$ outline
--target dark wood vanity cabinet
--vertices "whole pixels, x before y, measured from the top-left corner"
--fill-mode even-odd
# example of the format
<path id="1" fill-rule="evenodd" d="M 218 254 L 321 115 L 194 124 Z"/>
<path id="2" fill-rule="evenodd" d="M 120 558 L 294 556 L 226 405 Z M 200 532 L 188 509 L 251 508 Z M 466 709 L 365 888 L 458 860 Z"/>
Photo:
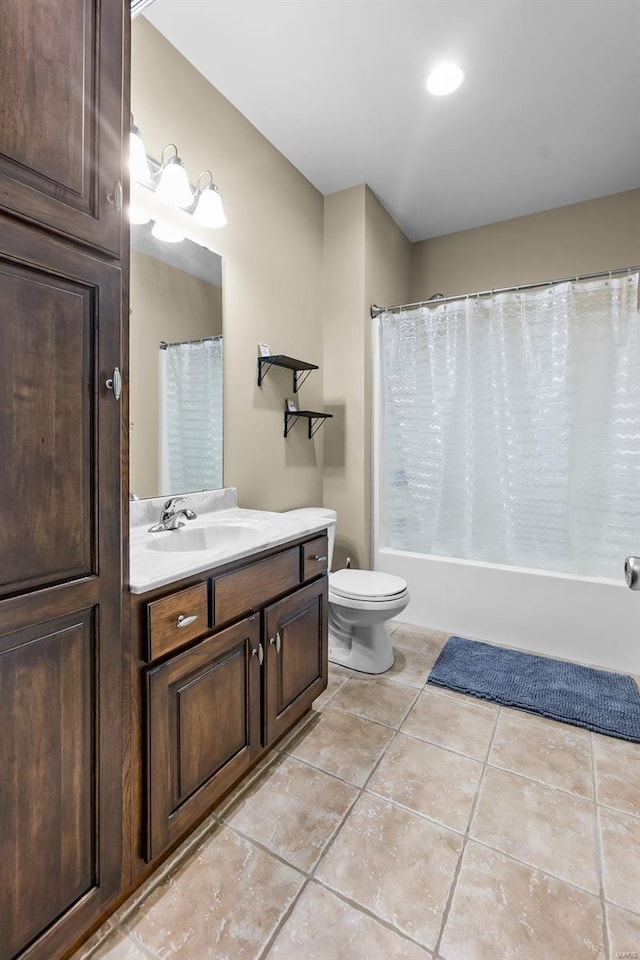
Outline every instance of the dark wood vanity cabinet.
<path id="1" fill-rule="evenodd" d="M 291 727 L 306 711 L 317 696 L 327 687 L 327 619 L 328 607 L 326 581 L 326 577 L 267 607 L 264 612 L 265 662 L 265 679 L 263 709 L 264 719 L 264 746 L 270 745 Z"/>
<path id="2" fill-rule="evenodd" d="M 122 232 L 123 126 L 128 119 L 125 88 L 129 4 L 113 0 L 0 0 L 0 444 L 3 454 L 0 491 L 0 960 L 55 960 L 67 953 L 106 912 L 121 888 L 122 760 L 122 408 L 106 385 L 116 365 L 122 368 L 124 278 L 128 269 Z"/>
<path id="3" fill-rule="evenodd" d="M 145 672 L 147 783 L 148 814 L 145 842 L 147 860 L 152 860 L 185 832 L 252 764 L 260 751 L 260 617 L 255 615 L 202 641 L 192 648 Z"/>
<path id="4" fill-rule="evenodd" d="M 142 732 L 138 747 L 132 751 L 131 825 L 131 887 L 142 879 L 173 844 L 187 833 L 307 710 L 327 685 L 327 578 L 322 568 L 305 569 L 305 556 L 311 539 L 198 576 L 147 595 L 132 596 L 133 641 L 139 652 L 132 662 L 132 727 Z M 158 647 L 158 623 L 166 646 Z M 203 608 L 204 597 L 209 597 L 208 609 Z M 185 629 L 178 625 L 190 619 Z M 197 631 L 192 637 L 184 629 Z"/>

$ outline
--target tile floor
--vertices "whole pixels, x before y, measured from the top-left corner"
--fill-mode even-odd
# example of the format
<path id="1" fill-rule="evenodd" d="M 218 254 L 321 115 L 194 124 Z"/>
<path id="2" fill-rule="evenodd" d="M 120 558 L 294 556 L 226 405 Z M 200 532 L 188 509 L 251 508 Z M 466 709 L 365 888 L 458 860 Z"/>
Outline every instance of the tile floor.
<path id="1" fill-rule="evenodd" d="M 605 960 L 640 957 L 640 747 L 423 685 L 447 635 L 396 623 L 393 631 L 396 665 L 382 677 L 366 677 L 331 666 L 329 686 L 311 712 L 266 760 L 73 960 L 165 960 L 394 960 L 400 958 L 451 960 Z"/>

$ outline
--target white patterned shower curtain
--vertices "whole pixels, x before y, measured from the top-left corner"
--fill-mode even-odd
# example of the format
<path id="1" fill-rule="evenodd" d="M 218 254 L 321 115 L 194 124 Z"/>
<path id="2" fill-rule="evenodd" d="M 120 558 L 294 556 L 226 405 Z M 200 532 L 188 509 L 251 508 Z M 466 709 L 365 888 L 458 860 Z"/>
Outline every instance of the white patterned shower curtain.
<path id="1" fill-rule="evenodd" d="M 204 340 L 171 344 L 160 348 L 160 489 L 162 495 L 219 488 L 223 486 L 223 377 L 222 336 Z"/>
<path id="2" fill-rule="evenodd" d="M 625 556 L 640 550 L 640 316 L 638 312 L 638 274 L 617 278 L 564 283 L 543 288 L 472 298 L 380 316 L 383 405 L 381 519 L 382 543 L 397 550 L 617 579 Z"/>

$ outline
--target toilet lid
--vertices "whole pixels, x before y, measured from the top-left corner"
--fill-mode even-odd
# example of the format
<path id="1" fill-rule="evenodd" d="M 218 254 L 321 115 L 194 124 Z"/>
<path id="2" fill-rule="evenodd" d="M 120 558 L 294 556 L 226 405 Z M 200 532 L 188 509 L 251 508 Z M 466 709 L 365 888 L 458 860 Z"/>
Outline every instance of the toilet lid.
<path id="1" fill-rule="evenodd" d="M 385 599 L 394 597 L 406 591 L 408 585 L 402 578 L 392 575 L 375 571 L 348 569 L 343 569 L 331 574 L 329 582 L 331 592 L 346 598 L 361 599 Z"/>

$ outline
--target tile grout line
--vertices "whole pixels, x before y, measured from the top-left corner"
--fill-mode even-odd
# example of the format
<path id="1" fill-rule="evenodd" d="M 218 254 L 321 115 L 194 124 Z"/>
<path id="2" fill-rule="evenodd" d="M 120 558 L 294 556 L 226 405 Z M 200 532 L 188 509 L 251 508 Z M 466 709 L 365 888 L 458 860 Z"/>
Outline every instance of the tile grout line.
<path id="1" fill-rule="evenodd" d="M 446 926 L 449 918 L 462 867 L 462 862 L 464 854 L 470 839 L 470 831 L 489 764 L 488 760 L 496 735 L 499 721 L 503 708 L 498 707 L 491 736 L 469 815 L 466 831 L 463 837 L 461 849 L 453 876 L 448 896 L 443 913 L 438 935 L 432 951 L 434 957 L 439 956 Z"/>
<path id="2" fill-rule="evenodd" d="M 608 934 L 608 915 L 604 885 L 604 853 L 602 841 L 602 834 L 598 801 L 598 787 L 597 782 L 595 749 L 593 733 L 590 733 L 590 742 L 591 769 L 594 793 L 594 825 L 600 901 L 602 914 L 602 931 L 605 956 L 611 960 L 611 947 Z"/>
<path id="3" fill-rule="evenodd" d="M 369 774 L 362 785 L 356 785 L 349 781 L 343 781 L 353 787 L 357 791 L 351 803 L 320 853 L 311 871 L 306 874 L 306 880 L 283 917 L 277 926 L 264 949 L 259 956 L 259 960 L 265 960 L 303 893 L 312 882 L 316 882 L 353 908 L 369 916 L 398 935 L 407 936 L 381 918 L 371 913 L 354 902 L 349 901 L 320 880 L 316 878 L 317 871 L 330 851 L 355 807 L 365 792 L 366 785 L 385 756 L 387 751 L 398 735 L 399 730 L 395 728 L 387 728 L 393 730 L 393 735 L 384 748 Z M 400 722 L 402 723 L 417 701 L 421 691 L 416 689 L 416 694 L 405 716 Z M 305 763 L 291 754 L 292 759 Z M 307 762 L 312 769 L 320 769 Z M 327 771 L 322 770 L 326 775 L 334 776 Z M 347 714 L 349 711 L 340 711 Z"/>

